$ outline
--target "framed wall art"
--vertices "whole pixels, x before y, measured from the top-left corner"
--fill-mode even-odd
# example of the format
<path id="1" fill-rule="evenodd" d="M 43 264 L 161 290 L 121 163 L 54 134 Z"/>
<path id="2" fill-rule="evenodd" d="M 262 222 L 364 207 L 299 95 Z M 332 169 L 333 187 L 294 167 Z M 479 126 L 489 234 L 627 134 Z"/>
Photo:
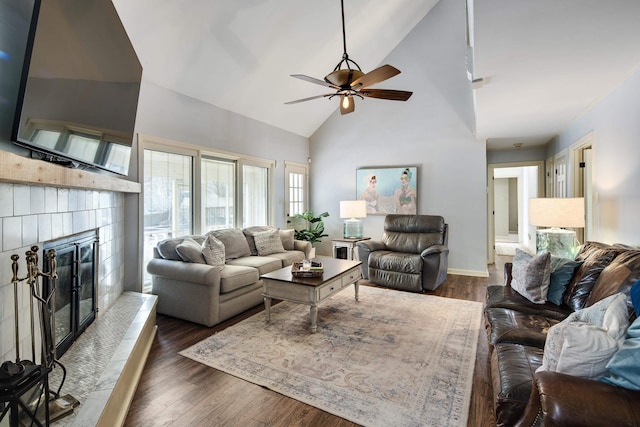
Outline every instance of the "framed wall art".
<path id="1" fill-rule="evenodd" d="M 357 200 L 366 200 L 367 208 L 367 215 L 408 214 L 417 214 L 417 195 L 418 187 L 417 166 L 398 166 L 396 167 L 364 167 L 356 170 L 356 182 Z"/>

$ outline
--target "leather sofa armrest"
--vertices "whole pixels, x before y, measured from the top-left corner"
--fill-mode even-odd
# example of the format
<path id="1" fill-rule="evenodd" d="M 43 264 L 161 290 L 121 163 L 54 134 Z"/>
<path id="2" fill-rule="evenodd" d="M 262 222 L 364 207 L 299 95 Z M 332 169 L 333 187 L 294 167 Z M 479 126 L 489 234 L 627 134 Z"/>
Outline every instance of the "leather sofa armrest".
<path id="1" fill-rule="evenodd" d="M 561 426 L 565 427 L 578 426 L 640 426 L 640 392 L 610 385 L 597 381 L 554 372 L 545 372 L 535 373 L 534 384 L 528 404 L 522 417 L 515 426 L 520 427 L 538 425 L 549 427 Z"/>
<path id="2" fill-rule="evenodd" d="M 513 265 L 511 262 L 507 262 L 504 266 L 504 286 L 506 287 L 510 287 L 511 282 L 512 278 L 512 269 Z"/>
<path id="3" fill-rule="evenodd" d="M 311 252 L 313 247 L 311 243 L 308 241 L 298 240 L 294 240 L 294 250 L 298 250 L 304 252 L 305 256 L 305 259 L 310 259 L 311 257 Z"/>
<path id="4" fill-rule="evenodd" d="M 434 245 L 427 248 L 421 252 L 421 257 L 424 258 L 430 255 L 435 254 L 448 254 L 450 249 L 446 246 L 442 245 Z"/>
<path id="5" fill-rule="evenodd" d="M 211 286 L 219 286 L 220 280 L 220 270 L 216 267 L 207 264 L 191 263 L 180 261 L 152 258 L 147 265 L 147 272 L 152 275 L 164 277 L 164 278 L 179 281 Z"/>

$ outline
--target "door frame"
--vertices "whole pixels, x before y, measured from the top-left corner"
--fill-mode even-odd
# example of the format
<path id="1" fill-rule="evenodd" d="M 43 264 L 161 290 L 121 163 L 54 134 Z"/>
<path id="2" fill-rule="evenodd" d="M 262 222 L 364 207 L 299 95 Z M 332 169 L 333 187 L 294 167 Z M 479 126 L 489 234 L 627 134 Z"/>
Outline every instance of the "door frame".
<path id="1" fill-rule="evenodd" d="M 545 161 L 530 161 L 503 163 L 489 164 L 487 166 L 487 229 L 488 233 L 487 240 L 487 252 L 488 256 L 487 263 L 491 264 L 495 263 L 495 225 L 494 212 L 495 206 L 494 199 L 495 195 L 494 184 L 494 170 L 501 168 L 523 167 L 534 166 L 538 166 L 537 192 L 539 197 L 544 193 L 545 185 Z"/>

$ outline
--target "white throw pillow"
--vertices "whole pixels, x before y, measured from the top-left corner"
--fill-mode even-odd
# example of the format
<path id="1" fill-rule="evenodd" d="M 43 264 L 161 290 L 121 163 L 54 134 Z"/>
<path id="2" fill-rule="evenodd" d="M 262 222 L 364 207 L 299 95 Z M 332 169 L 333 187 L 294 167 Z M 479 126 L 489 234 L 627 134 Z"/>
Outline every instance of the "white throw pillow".
<path id="1" fill-rule="evenodd" d="M 536 371 L 554 371 L 587 378 L 598 379 L 606 373 L 606 365 L 622 343 L 628 324 L 628 314 L 625 294 L 619 293 L 606 298 L 591 306 L 573 313 L 560 323 L 551 327 L 548 332 L 545 344 L 542 364 Z"/>
<path id="2" fill-rule="evenodd" d="M 207 264 L 217 267 L 221 270 L 225 267 L 225 246 L 221 241 L 211 234 L 208 234 L 207 239 L 203 242 L 202 249 L 202 254 Z"/>

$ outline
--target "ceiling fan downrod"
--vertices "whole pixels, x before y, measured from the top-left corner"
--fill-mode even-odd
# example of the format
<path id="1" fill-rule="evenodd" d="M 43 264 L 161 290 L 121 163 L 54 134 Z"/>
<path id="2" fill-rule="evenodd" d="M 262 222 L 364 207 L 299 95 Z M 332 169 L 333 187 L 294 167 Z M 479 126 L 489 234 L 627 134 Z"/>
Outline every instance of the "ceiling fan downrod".
<path id="1" fill-rule="evenodd" d="M 353 66 L 354 64 L 357 70 L 361 71 L 360 66 L 354 61 L 350 59 L 347 52 L 346 41 L 345 15 L 344 12 L 344 0 L 341 0 L 341 9 L 342 25 L 343 47 L 343 53 L 342 60 L 338 63 L 334 69 L 334 71 L 340 70 L 343 63 L 346 65 L 347 69 L 351 70 L 350 62 Z"/>

